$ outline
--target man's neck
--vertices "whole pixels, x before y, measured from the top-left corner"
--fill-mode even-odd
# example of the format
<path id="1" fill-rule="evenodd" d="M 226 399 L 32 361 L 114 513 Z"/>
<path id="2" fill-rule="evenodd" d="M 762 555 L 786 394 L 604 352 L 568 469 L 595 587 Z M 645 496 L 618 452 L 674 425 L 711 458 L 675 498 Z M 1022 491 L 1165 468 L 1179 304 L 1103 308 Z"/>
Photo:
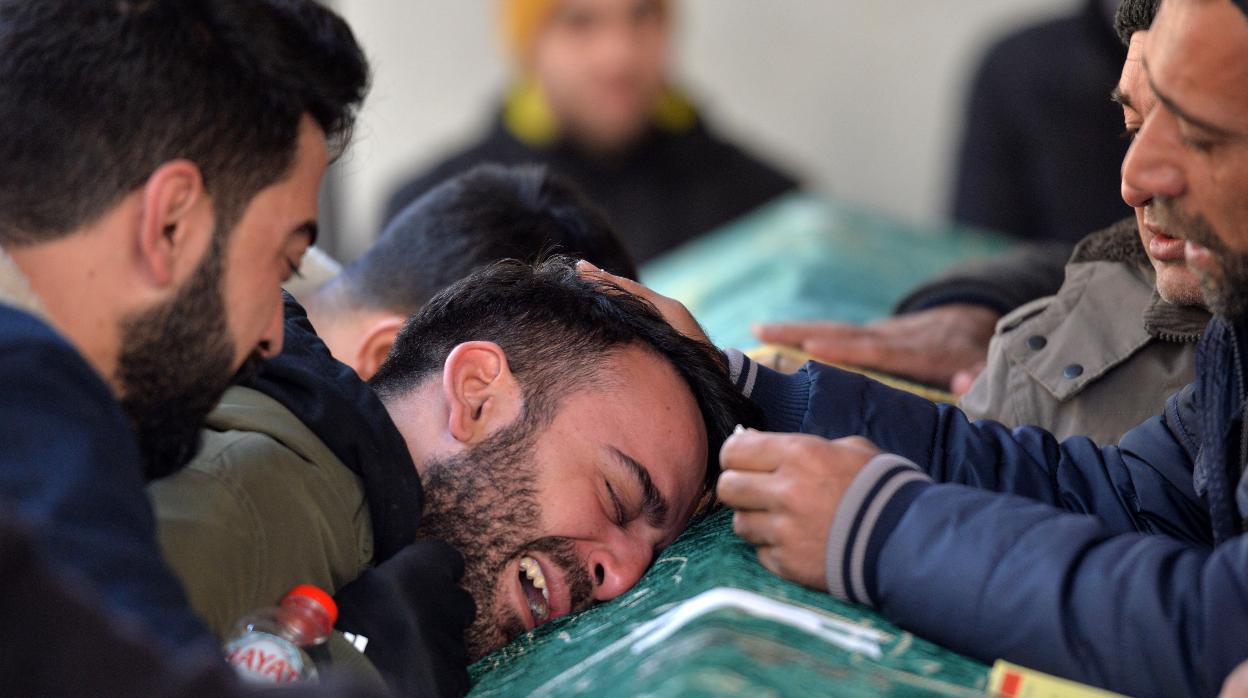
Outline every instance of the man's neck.
<path id="1" fill-rule="evenodd" d="M 112 253 L 99 251 L 99 241 L 73 234 L 54 241 L 7 250 L 8 257 L 24 279 L 29 293 L 35 300 L 43 318 L 67 339 L 106 382 L 119 394 L 114 378 L 120 343 L 119 322 L 121 317 L 116 302 L 118 288 L 115 269 L 110 271 L 109 260 Z"/>

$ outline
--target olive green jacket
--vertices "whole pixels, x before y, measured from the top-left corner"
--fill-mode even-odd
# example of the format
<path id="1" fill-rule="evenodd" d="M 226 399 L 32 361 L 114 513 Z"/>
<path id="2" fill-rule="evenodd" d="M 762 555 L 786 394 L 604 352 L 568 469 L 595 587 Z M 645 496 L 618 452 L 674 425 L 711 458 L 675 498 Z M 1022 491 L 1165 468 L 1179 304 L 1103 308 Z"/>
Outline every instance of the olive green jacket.
<path id="1" fill-rule="evenodd" d="M 992 419 L 1010 426 L 1039 425 L 1061 439 L 1086 434 L 1099 444 L 1114 444 L 1127 430 L 1162 412 L 1165 399 L 1194 379 L 1196 344 L 1210 316 L 1204 309 L 1175 306 L 1160 299 L 1155 290 L 1153 270 L 1143 250 L 1133 218 L 1086 238 L 1078 245 L 1067 266 L 1065 280 L 1057 294 L 1024 305 L 1001 319 L 990 345 L 987 365 L 960 404 L 972 419 Z"/>
<path id="2" fill-rule="evenodd" d="M 228 634 L 240 617 L 256 609 L 275 605 L 296 584 L 311 583 L 332 594 L 367 570 L 373 558 L 373 533 L 362 481 L 314 434 L 280 403 L 255 389 L 231 387 L 208 420 L 199 453 L 185 469 L 148 486 L 157 519 L 159 541 L 168 562 L 183 583 L 193 608 L 220 638 Z M 336 634 L 330 645 L 334 662 L 376 675 L 365 659 Z"/>

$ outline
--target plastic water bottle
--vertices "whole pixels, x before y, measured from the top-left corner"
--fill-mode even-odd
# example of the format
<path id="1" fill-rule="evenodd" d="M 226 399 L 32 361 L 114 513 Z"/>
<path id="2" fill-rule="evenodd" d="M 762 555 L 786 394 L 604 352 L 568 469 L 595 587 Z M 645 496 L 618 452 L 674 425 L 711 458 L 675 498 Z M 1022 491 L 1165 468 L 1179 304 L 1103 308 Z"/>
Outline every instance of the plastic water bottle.
<path id="1" fill-rule="evenodd" d="M 224 647 L 227 662 L 248 682 L 276 684 L 315 680 L 317 676 L 316 667 L 305 649 L 326 643 L 337 619 L 337 608 L 331 596 L 316 586 L 299 585 L 286 594 L 277 607 L 260 609 L 245 616 L 238 621 Z"/>

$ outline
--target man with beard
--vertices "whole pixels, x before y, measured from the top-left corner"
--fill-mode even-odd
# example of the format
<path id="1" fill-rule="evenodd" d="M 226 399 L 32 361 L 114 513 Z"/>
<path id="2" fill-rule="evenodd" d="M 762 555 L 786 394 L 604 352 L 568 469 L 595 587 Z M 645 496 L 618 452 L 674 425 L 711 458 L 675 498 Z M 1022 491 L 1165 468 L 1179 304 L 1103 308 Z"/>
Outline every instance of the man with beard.
<path id="1" fill-rule="evenodd" d="M 653 307 L 590 276 L 583 279 L 567 259 L 554 258 L 535 267 L 507 261 L 474 273 L 436 296 L 403 327 L 389 356 L 366 387 L 349 367 L 335 361 L 294 302 L 288 302 L 287 350 L 245 388 L 235 389 L 211 418 L 203 450 L 188 470 L 151 486 L 163 546 L 202 617 L 220 634 L 242 611 L 267 602 L 298 581 L 335 591 L 415 537 L 447 540 L 465 555 L 464 583 L 479 610 L 454 667 L 459 612 L 432 601 L 421 606 L 424 634 L 405 643 L 437 648 L 444 665 L 431 667 L 443 692 L 466 689 L 465 660 L 478 658 L 531 628 L 631 589 L 658 551 L 677 538 L 714 482 L 718 448 L 735 423 L 752 423 L 753 408 L 728 381 L 722 354 L 665 324 Z M 368 637 L 364 655 L 379 663 L 405 646 L 404 638 L 377 637 L 378 630 L 340 624 L 342 630 Z M 359 596 L 340 591 L 339 604 L 351 609 Z M 400 612 L 377 606 L 379 616 Z"/>
<path id="2" fill-rule="evenodd" d="M 350 31 L 339 17 L 311 1 L 232 1 L 0 0 L 0 216 L 0 462 L 0 500 L 59 576 L 86 589 L 109 614 L 165 650 L 214 647 L 160 554 L 144 482 L 178 470 L 195 451 L 201 421 L 243 365 L 282 349 L 281 287 L 315 237 L 318 188 L 331 154 L 344 141 L 367 84 L 367 65 Z"/>
<path id="3" fill-rule="evenodd" d="M 757 546 L 760 562 L 779 575 L 873 607 L 907 629 L 983 660 L 1002 658 L 1135 696 L 1212 695 L 1248 653 L 1248 535 L 1248 426 L 1244 385 L 1248 372 L 1248 66 L 1248 6 L 1228 0 L 1164 0 L 1144 47 L 1143 63 L 1158 104 L 1145 119 L 1124 164 L 1124 184 L 1151 197 L 1162 230 L 1184 241 L 1186 264 L 1201 277 L 1205 302 L 1215 314 L 1197 352 L 1197 380 L 1168 400 L 1165 411 L 1125 434 L 1117 446 L 1099 447 L 1081 436 L 1061 442 L 1034 426 L 1009 430 L 989 421 L 970 423 L 957 409 L 910 397 L 848 373 L 812 364 L 795 376 L 782 376 L 739 361 L 773 430 L 808 434 L 745 433 L 725 443 L 718 494 L 735 509 L 735 531 Z"/>

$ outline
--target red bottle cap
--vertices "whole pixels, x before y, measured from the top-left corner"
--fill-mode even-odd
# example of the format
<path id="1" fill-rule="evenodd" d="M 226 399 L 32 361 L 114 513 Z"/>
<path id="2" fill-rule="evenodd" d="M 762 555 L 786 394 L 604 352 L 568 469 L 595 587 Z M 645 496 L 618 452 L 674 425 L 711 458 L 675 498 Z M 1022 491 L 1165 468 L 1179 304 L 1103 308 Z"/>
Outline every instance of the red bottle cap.
<path id="1" fill-rule="evenodd" d="M 330 595 L 318 587 L 310 584 L 301 584 L 291 589 L 283 598 L 283 602 L 287 599 L 294 597 L 300 597 L 311 600 L 321 607 L 327 614 L 331 628 L 337 622 L 338 612 L 336 604 Z"/>

